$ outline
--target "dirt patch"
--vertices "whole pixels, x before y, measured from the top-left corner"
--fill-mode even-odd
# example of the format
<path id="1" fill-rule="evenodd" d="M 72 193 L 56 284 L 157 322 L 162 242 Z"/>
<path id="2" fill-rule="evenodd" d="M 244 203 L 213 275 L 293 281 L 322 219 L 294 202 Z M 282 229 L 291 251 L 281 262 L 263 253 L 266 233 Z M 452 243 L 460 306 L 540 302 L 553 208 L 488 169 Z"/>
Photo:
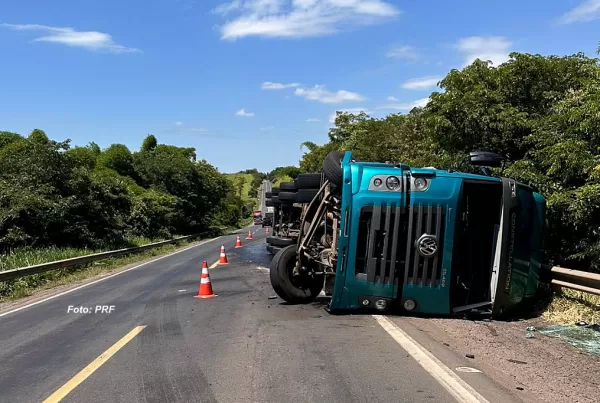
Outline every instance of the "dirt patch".
<path id="1" fill-rule="evenodd" d="M 561 341 L 535 333 L 535 338 L 529 339 L 525 337 L 527 326 L 543 326 L 549 324 L 539 319 L 510 322 L 488 321 L 475 321 L 456 319 L 432 319 L 408 318 L 409 322 L 418 328 L 425 329 L 431 337 L 458 352 L 473 354 L 477 361 L 497 372 L 499 377 L 508 382 L 500 381 L 510 389 L 524 390 L 540 401 L 552 403 L 594 403 L 600 401 L 600 381 L 598 374 L 600 367 L 600 357 L 580 351 Z"/>

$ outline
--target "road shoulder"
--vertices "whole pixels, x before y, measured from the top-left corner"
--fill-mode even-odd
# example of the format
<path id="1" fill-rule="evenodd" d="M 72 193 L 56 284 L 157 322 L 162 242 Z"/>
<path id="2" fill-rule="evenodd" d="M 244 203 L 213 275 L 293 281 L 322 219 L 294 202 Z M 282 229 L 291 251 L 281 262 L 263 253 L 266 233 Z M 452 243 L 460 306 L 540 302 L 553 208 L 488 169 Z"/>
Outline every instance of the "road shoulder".
<path id="1" fill-rule="evenodd" d="M 589 354 L 583 353 L 560 341 L 540 335 L 533 339 L 526 339 L 525 330 L 527 326 L 538 325 L 540 321 L 517 321 L 513 322 L 426 318 L 397 317 L 393 320 L 412 336 L 425 344 L 429 341 L 428 350 L 437 344 L 437 350 L 447 350 L 434 352 L 440 359 L 445 354 L 455 357 L 455 362 L 481 370 L 487 376 L 514 396 L 526 402 L 541 402 L 556 403 L 568 401 L 576 401 L 582 403 L 591 403 L 600 401 L 600 382 L 597 376 L 597 372 L 600 365 L 600 358 Z M 460 374 L 467 382 L 466 376 L 479 374 Z M 467 354 L 473 355 L 475 358 L 466 358 Z"/>

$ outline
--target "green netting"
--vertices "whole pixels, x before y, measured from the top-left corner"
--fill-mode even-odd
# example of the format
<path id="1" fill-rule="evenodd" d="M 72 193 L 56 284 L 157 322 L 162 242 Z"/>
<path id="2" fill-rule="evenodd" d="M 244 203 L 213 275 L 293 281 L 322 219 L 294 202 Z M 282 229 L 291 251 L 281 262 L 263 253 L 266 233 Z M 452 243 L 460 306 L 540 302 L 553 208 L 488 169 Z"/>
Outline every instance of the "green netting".
<path id="1" fill-rule="evenodd" d="M 544 335 L 560 339 L 579 349 L 595 354 L 600 355 L 600 326 L 596 325 L 588 325 L 584 323 L 583 324 L 569 325 L 556 325 L 536 328 L 536 331 Z"/>

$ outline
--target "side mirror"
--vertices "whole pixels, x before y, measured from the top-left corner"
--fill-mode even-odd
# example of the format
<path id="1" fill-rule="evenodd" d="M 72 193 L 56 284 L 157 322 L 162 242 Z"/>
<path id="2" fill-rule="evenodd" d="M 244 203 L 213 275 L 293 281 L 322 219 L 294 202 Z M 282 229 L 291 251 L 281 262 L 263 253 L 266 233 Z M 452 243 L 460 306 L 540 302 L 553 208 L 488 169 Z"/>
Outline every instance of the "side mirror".
<path id="1" fill-rule="evenodd" d="M 470 153 L 468 158 L 471 165 L 483 167 L 500 167 L 503 165 L 504 159 L 501 155 L 491 152 L 479 151 L 475 151 Z"/>

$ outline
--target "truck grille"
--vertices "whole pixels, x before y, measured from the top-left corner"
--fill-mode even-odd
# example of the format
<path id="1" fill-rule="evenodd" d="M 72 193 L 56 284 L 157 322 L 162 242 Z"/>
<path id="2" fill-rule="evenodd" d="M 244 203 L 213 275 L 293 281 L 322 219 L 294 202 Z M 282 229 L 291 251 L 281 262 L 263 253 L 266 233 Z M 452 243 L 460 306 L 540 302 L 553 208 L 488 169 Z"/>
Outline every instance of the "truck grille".
<path id="1" fill-rule="evenodd" d="M 404 261 L 404 247 L 406 240 L 406 231 L 407 219 L 404 209 L 395 203 L 384 204 L 362 207 L 360 214 L 357 248 L 355 264 L 355 273 L 357 278 L 371 282 L 385 284 L 396 284 Z"/>
<path id="2" fill-rule="evenodd" d="M 430 286 L 436 287 L 440 283 L 445 225 L 446 210 L 443 206 L 418 204 L 409 207 L 408 212 L 409 219 L 407 232 L 408 236 L 406 244 L 404 280 L 404 284 Z M 432 257 L 425 257 L 420 254 L 416 242 L 425 234 L 435 236 L 435 242 L 437 245 L 437 251 Z"/>

